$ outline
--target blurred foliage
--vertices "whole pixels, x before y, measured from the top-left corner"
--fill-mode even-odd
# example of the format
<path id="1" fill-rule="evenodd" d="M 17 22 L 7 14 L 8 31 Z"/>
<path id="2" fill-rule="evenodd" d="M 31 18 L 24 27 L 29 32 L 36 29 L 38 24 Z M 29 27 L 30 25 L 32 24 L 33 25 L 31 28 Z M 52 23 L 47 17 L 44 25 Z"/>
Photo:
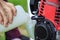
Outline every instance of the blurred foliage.
<path id="1" fill-rule="evenodd" d="M 5 40 L 5 33 L 0 33 L 0 40 Z"/>
<path id="2" fill-rule="evenodd" d="M 16 6 L 17 5 L 21 5 L 24 9 L 27 13 L 28 12 L 27 9 L 27 0 L 8 0 L 8 2 L 10 2 L 14 4 Z"/>

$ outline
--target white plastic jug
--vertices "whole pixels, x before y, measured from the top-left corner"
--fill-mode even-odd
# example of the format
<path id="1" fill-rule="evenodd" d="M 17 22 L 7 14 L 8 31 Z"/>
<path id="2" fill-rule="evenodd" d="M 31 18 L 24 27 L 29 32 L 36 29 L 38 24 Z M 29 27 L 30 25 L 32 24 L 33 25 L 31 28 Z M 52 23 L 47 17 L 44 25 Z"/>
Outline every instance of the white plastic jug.
<path id="1" fill-rule="evenodd" d="M 21 6 L 16 6 L 17 12 L 16 18 L 15 16 L 11 25 L 10 23 L 8 27 L 4 27 L 4 26 L 0 24 L 0 32 L 5 32 L 15 28 L 23 24 L 28 22 L 29 20 L 29 16 L 24 10 Z"/>

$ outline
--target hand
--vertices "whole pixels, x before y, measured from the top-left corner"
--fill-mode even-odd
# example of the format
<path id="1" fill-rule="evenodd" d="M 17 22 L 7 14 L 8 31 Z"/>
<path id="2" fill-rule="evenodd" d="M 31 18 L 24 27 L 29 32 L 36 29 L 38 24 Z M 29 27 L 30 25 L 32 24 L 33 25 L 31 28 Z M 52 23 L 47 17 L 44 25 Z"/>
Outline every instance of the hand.
<path id="1" fill-rule="evenodd" d="M 8 26 L 9 23 L 12 23 L 14 15 L 15 17 L 16 15 L 16 10 L 13 4 L 3 1 L 1 1 L 0 4 L 0 24 L 3 24 L 4 26 Z"/>

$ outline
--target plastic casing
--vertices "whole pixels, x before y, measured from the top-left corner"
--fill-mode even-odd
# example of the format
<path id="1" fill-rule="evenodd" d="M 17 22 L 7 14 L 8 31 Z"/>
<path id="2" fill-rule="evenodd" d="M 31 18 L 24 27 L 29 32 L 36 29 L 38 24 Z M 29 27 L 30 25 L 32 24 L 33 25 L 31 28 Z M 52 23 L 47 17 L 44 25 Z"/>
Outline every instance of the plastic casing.
<path id="1" fill-rule="evenodd" d="M 60 18 L 55 18 L 56 15 L 57 6 L 54 6 L 54 4 L 57 4 L 58 5 L 59 2 L 58 0 L 47 0 L 48 2 L 50 2 L 50 4 L 47 3 L 46 0 L 41 0 L 40 4 L 39 13 L 38 14 L 39 17 L 41 13 L 46 19 L 50 20 L 54 25 L 57 31 L 60 30 Z M 55 21 L 55 19 L 57 20 L 59 20 L 59 22 L 58 23 Z M 60 12 L 58 12 L 60 14 Z M 50 4 L 52 4 L 50 5 Z"/>

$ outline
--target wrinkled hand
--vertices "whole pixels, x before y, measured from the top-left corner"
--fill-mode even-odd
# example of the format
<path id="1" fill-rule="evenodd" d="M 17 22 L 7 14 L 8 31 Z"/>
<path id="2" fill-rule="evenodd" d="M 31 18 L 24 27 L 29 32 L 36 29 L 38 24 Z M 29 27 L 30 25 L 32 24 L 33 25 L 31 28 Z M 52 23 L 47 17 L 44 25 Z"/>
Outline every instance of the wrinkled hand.
<path id="1" fill-rule="evenodd" d="M 12 23 L 14 15 L 15 17 L 16 15 L 16 10 L 13 4 L 3 1 L 0 1 L 0 24 L 3 24 L 6 28 L 10 22 L 11 23 Z"/>

